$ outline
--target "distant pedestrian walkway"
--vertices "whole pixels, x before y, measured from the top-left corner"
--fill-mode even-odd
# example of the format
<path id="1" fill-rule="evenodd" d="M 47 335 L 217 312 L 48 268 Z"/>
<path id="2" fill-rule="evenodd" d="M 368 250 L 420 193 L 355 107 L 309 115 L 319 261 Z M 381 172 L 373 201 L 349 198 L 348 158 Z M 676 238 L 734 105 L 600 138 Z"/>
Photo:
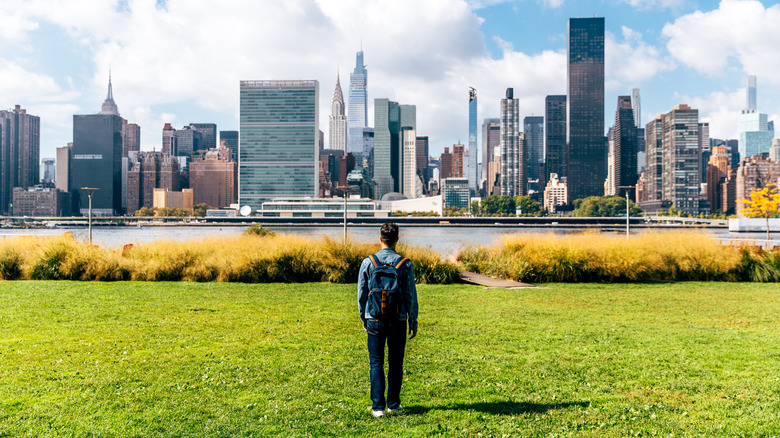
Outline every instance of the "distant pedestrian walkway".
<path id="1" fill-rule="evenodd" d="M 537 287 L 530 284 L 503 279 L 499 279 L 468 271 L 461 271 L 460 274 L 461 279 L 466 282 L 491 288 L 504 288 L 508 289 L 521 288 L 533 288 Z"/>

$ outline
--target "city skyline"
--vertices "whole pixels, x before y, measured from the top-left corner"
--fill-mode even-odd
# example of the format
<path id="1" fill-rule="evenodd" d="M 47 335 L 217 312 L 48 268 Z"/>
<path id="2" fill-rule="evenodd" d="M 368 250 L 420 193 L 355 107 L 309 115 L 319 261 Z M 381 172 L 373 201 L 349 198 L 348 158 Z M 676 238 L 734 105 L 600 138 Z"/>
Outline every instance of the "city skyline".
<path id="1" fill-rule="evenodd" d="M 114 97 L 125 119 L 142 127 L 141 150 L 160 149 L 158 132 L 166 121 L 178 127 L 190 122 L 214 122 L 223 129 L 238 128 L 238 81 L 256 78 L 318 78 L 324 91 L 334 89 L 337 70 L 354 65 L 355 53 L 362 49 L 372 78 L 368 88 L 368 102 L 379 96 L 418 105 L 418 134 L 429 135 L 431 155 L 468 136 L 468 112 L 460 102 L 469 85 L 479 90 L 479 120 L 498 116 L 500 99 L 506 87 L 514 87 L 521 117 L 544 114 L 544 97 L 565 93 L 565 37 L 568 18 L 594 15 L 606 18 L 606 120 L 613 111 L 610 103 L 633 88 L 643 90 L 643 124 L 681 102 L 700 109 L 702 121 L 709 121 L 714 138 L 736 138 L 738 114 L 745 105 L 745 76 L 758 76 L 758 109 L 774 120 L 780 112 L 780 81 L 772 74 L 780 62 L 778 37 L 765 30 L 780 17 L 780 6 L 767 2 L 727 0 L 717 4 L 689 1 L 603 0 L 584 4 L 567 1 L 439 1 L 420 6 L 412 2 L 377 3 L 341 2 L 238 2 L 215 11 L 207 2 L 161 1 L 85 2 L 91 13 L 41 0 L 0 7 L 0 37 L 5 43 L 0 50 L 0 74 L 5 80 L 0 88 L 6 109 L 18 104 L 41 117 L 41 156 L 54 156 L 54 150 L 72 140 L 72 114 L 92 113 L 95 103 L 103 100 L 108 72 L 112 71 Z M 250 23 L 229 19 L 236 9 L 266 17 L 273 24 L 258 30 Z M 402 16 L 416 6 L 418 14 L 393 29 L 387 17 Z M 218 53 L 214 62 L 192 53 Z M 327 114 L 328 100 L 320 99 L 320 113 Z M 320 118 L 319 128 L 327 133 L 327 118 Z M 301 35 L 293 34 L 300 28 L 309 29 Z M 367 120 L 373 120 L 371 104 Z"/>

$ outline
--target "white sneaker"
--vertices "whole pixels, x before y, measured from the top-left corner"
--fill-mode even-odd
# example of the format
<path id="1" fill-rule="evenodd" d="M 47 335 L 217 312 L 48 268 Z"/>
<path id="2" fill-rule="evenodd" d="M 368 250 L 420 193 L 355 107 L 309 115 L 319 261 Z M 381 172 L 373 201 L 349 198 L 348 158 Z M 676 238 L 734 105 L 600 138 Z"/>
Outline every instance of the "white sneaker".
<path id="1" fill-rule="evenodd" d="M 382 417 L 385 415 L 385 411 L 380 409 L 381 410 L 372 410 L 372 415 L 377 418 Z"/>
<path id="2" fill-rule="evenodd" d="M 403 406 L 399 405 L 397 408 L 393 409 L 388 408 L 387 411 L 388 414 L 396 413 L 402 410 L 403 408 Z"/>

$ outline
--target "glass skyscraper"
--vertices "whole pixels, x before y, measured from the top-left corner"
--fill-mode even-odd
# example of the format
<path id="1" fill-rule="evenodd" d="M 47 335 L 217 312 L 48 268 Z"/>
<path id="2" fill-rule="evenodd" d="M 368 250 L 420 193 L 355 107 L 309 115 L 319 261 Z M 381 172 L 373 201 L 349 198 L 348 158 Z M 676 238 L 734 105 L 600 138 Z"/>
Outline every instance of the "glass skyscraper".
<path id="1" fill-rule="evenodd" d="M 525 148 L 526 146 L 525 163 L 526 168 L 525 175 L 528 180 L 538 180 L 540 176 L 539 168 L 544 159 L 544 117 L 538 116 L 528 116 L 524 118 Z M 542 189 L 544 187 L 536 186 Z"/>
<path id="2" fill-rule="evenodd" d="M 347 152 L 352 154 L 356 157 L 361 157 L 363 154 L 363 131 L 367 126 L 367 71 L 364 64 L 363 52 L 362 50 L 356 53 L 356 66 L 352 73 L 350 73 L 350 80 L 348 93 L 347 132 Z"/>
<path id="3" fill-rule="evenodd" d="M 319 167 L 318 80 L 282 80 L 278 81 L 240 81 L 239 175 L 239 203 L 257 209 L 261 207 L 262 202 L 277 197 L 317 197 L 319 192 Z"/>
<path id="4" fill-rule="evenodd" d="M 549 178 L 551 173 L 556 173 L 560 179 L 567 177 L 566 130 L 566 105 L 567 99 L 565 95 L 547 95 L 545 101 L 545 175 L 541 175 L 539 189 L 543 190 Z"/>
<path id="5" fill-rule="evenodd" d="M 571 201 L 591 196 L 603 195 L 607 171 L 606 154 L 606 144 L 604 133 L 604 17 L 595 18 L 574 18 L 569 20 L 568 31 L 568 154 L 568 177 L 569 197 Z"/>
<path id="6" fill-rule="evenodd" d="M 109 114 L 73 115 L 73 146 L 71 158 L 71 192 L 75 199 L 77 207 L 82 215 L 88 215 L 88 196 L 80 187 L 91 187 L 100 189 L 94 192 L 92 200 L 92 215 L 97 216 L 110 216 L 120 214 L 122 210 L 122 174 L 121 170 L 122 154 L 122 120 L 119 115 Z"/>
<path id="7" fill-rule="evenodd" d="M 477 139 L 477 94 L 475 88 L 470 88 L 469 93 L 469 155 L 466 176 L 467 174 L 470 193 L 475 196 L 477 195 L 479 181 L 478 176 L 478 161 L 479 151 Z"/>

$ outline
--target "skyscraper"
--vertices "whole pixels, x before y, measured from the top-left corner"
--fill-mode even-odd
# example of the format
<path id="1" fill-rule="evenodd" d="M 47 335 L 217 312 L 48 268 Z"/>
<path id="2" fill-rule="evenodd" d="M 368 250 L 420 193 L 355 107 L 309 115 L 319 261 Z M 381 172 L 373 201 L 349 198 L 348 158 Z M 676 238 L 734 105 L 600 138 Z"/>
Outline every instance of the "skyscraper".
<path id="1" fill-rule="evenodd" d="M 607 185 L 613 190 L 609 195 L 621 195 L 626 191 L 620 187 L 635 186 L 637 181 L 637 137 L 631 98 L 630 96 L 618 96 L 614 127 L 610 153 L 614 168 L 610 175 L 613 180 Z M 635 200 L 636 190 L 629 190 L 629 196 Z"/>
<path id="2" fill-rule="evenodd" d="M 428 171 L 429 145 L 429 136 L 417 136 L 416 141 L 416 164 L 418 177 L 420 178 L 423 185 L 423 191 L 426 191 L 428 182 L 430 176 Z"/>
<path id="3" fill-rule="evenodd" d="M 488 195 L 492 184 L 488 177 L 489 173 L 490 163 L 494 160 L 495 150 L 500 144 L 500 120 L 497 118 L 487 118 L 483 120 L 482 131 L 482 180 L 487 182 L 484 188 Z"/>
<path id="4" fill-rule="evenodd" d="M 108 94 L 99 114 L 73 115 L 73 145 L 71 159 L 71 192 L 78 212 L 85 217 L 88 213 L 88 202 L 87 193 L 79 189 L 83 187 L 99 188 L 94 193 L 92 199 L 92 214 L 96 216 L 108 216 L 122 214 L 122 173 L 121 169 L 123 148 L 122 139 L 123 121 L 113 100 L 111 80 L 109 80 Z"/>
<path id="5" fill-rule="evenodd" d="M 747 75 L 746 100 L 746 111 L 757 111 L 757 80 L 756 76 L 752 75 Z"/>
<path id="6" fill-rule="evenodd" d="M 162 135 L 162 152 L 167 154 L 174 155 L 178 155 L 178 151 L 176 129 L 169 123 L 165 123 L 163 128 Z"/>
<path id="7" fill-rule="evenodd" d="M 404 128 L 416 131 L 416 107 L 412 105 L 402 105 L 384 98 L 377 98 L 375 102 L 375 108 L 374 113 L 375 117 L 373 154 L 374 160 L 374 179 L 376 183 L 375 197 L 379 199 L 385 194 L 393 192 L 402 192 L 404 187 L 403 176 L 403 164 L 408 160 L 416 161 L 416 152 L 411 156 L 404 156 L 402 132 Z"/>
<path id="8" fill-rule="evenodd" d="M 544 117 L 540 116 L 526 116 L 523 121 L 526 146 L 525 144 L 527 154 L 524 161 L 526 178 L 529 180 L 538 180 L 540 176 L 539 168 L 540 164 L 544 162 Z"/>
<path id="9" fill-rule="evenodd" d="M 278 197 L 317 197 L 319 192 L 318 105 L 318 80 L 280 80 L 276 81 L 240 81 L 239 203 L 256 209 L 260 208 L 263 201 Z"/>
<path id="10" fill-rule="evenodd" d="M 353 153 L 356 157 L 363 155 L 363 131 L 367 126 L 367 71 L 364 62 L 363 50 L 356 53 L 356 66 L 350 76 L 348 103 L 347 124 L 347 152 Z"/>
<path id="11" fill-rule="evenodd" d="M 55 187 L 63 192 L 70 192 L 70 167 L 72 144 L 71 142 L 66 146 L 60 147 L 56 149 L 56 182 Z"/>
<path id="12" fill-rule="evenodd" d="M 440 157 L 440 171 L 439 176 L 440 180 L 452 177 L 453 175 L 453 156 L 449 149 L 449 147 L 445 147 L 443 152 Z"/>
<path id="13" fill-rule="evenodd" d="M 742 158 L 753 156 L 764 153 L 768 153 L 774 136 L 774 133 L 768 129 L 768 118 L 767 114 L 761 113 L 756 110 L 743 110 L 739 118 L 739 153 Z"/>
<path id="14" fill-rule="evenodd" d="M 40 155 L 40 117 L 29 114 L 17 104 L 14 109 L 0 111 L 0 213 L 12 214 L 13 192 L 14 187 L 29 188 L 39 183 L 40 169 L 39 165 Z"/>
<path id="15" fill-rule="evenodd" d="M 698 111 L 683 104 L 676 107 L 662 117 L 663 129 L 662 152 L 663 165 L 662 186 L 663 200 L 669 201 L 675 209 L 693 215 L 699 215 L 700 176 L 698 148 Z"/>
<path id="16" fill-rule="evenodd" d="M 211 149 L 217 148 L 217 125 L 214 123 L 190 123 L 189 127 L 200 134 L 200 141 L 199 145 L 195 150 L 207 151 Z"/>
<path id="17" fill-rule="evenodd" d="M 331 113 L 329 119 L 329 149 L 346 151 L 347 145 L 347 120 L 345 114 L 344 102 L 342 90 L 340 84 L 340 79 L 337 75 L 337 80 L 332 99 L 331 108 Z M 360 155 L 362 156 L 362 150 Z"/>
<path id="18" fill-rule="evenodd" d="M 568 175 L 569 198 L 571 201 L 589 196 L 601 195 L 606 174 L 606 156 L 604 131 L 604 17 L 595 18 L 574 18 L 569 20 L 568 39 Z"/>
<path id="19" fill-rule="evenodd" d="M 634 113 L 635 124 L 638 129 L 642 129 L 641 116 L 641 107 L 640 88 L 633 88 L 631 91 L 630 103 Z"/>
<path id="20" fill-rule="evenodd" d="M 731 168 L 729 162 L 729 155 L 724 145 L 714 147 L 707 163 L 707 175 L 706 179 L 707 185 L 707 198 L 709 202 L 710 212 L 725 212 L 724 206 L 722 202 L 722 184 L 731 173 Z"/>
<path id="21" fill-rule="evenodd" d="M 469 93 L 469 139 L 468 160 L 466 176 L 468 177 L 470 193 L 474 196 L 477 196 L 478 184 L 478 158 L 479 154 L 477 138 L 477 94 L 475 88 L 470 88 Z"/>
<path id="22" fill-rule="evenodd" d="M 566 126 L 566 113 L 567 97 L 564 95 L 547 95 L 545 101 L 545 175 L 541 175 L 540 187 L 545 186 L 552 173 L 556 174 L 561 180 L 567 177 L 567 171 L 566 134 L 567 130 Z"/>
<path id="23" fill-rule="evenodd" d="M 452 173 L 451 177 L 458 178 L 464 178 L 465 176 L 464 172 L 465 162 L 465 146 L 462 144 L 453 144 L 453 150 Z"/>
<path id="24" fill-rule="evenodd" d="M 506 98 L 501 100 L 500 121 L 500 135 L 501 173 L 500 177 L 501 185 L 501 194 L 511 196 L 523 195 L 523 191 L 525 178 L 522 174 L 524 170 L 522 152 L 519 143 L 519 115 L 518 110 L 519 100 L 513 97 L 513 89 L 509 87 L 506 91 Z"/>
<path id="25" fill-rule="evenodd" d="M 402 167 L 402 192 L 408 199 L 422 197 L 422 185 L 417 170 L 417 138 L 415 129 L 411 127 L 402 127 L 402 154 L 403 158 Z"/>
<path id="26" fill-rule="evenodd" d="M 122 137 L 123 147 L 123 157 L 126 157 L 130 151 L 140 151 L 140 126 L 134 123 L 129 123 L 123 119 Z"/>
<path id="27" fill-rule="evenodd" d="M 645 184 L 647 202 L 657 206 L 652 208 L 657 211 L 661 208 L 660 203 L 663 199 L 663 117 L 660 114 L 647 124 L 645 129 L 647 161 L 646 164 L 646 186 Z M 644 205 L 642 209 L 647 209 Z"/>

